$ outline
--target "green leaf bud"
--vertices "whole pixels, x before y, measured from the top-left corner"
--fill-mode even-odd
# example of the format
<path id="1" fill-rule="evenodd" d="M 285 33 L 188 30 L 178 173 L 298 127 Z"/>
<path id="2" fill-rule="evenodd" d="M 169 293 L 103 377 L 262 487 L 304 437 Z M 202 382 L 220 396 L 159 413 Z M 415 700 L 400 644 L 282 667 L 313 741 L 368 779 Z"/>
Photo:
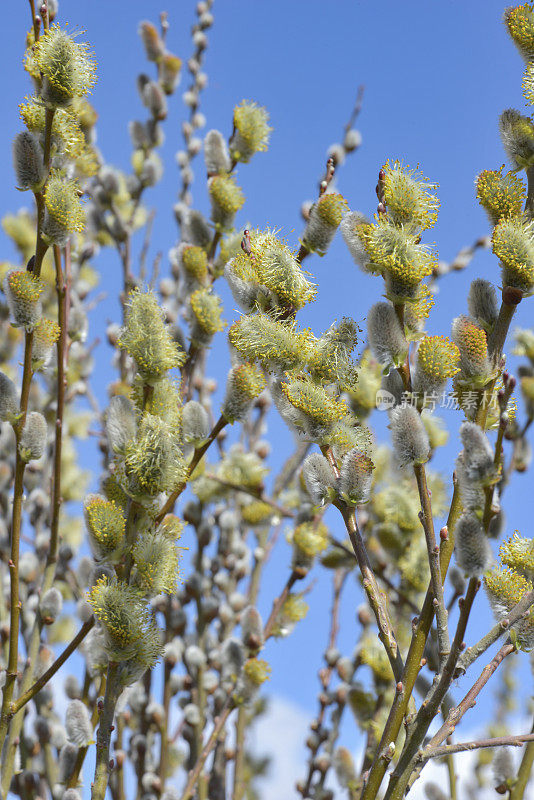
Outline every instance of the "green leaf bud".
<path id="1" fill-rule="evenodd" d="M 351 505 L 359 505 L 368 502 L 370 498 L 372 479 L 372 472 L 374 468 L 373 462 L 367 455 L 356 448 L 353 448 L 347 453 L 343 457 L 340 468 L 339 487 L 339 491 L 342 498 Z"/>
<path id="2" fill-rule="evenodd" d="M 243 100 L 240 105 L 235 107 L 233 116 L 234 130 L 230 143 L 229 148 L 233 160 L 247 163 L 253 157 L 254 153 L 267 150 L 270 134 L 272 129 L 268 124 L 269 117 L 265 108 L 258 106 L 255 102 Z"/>
<path id="3" fill-rule="evenodd" d="M 176 592 L 179 569 L 179 556 L 175 541 L 167 532 L 157 531 L 144 533 L 137 539 L 132 552 L 135 568 L 133 574 L 133 583 L 144 594 L 149 597 L 156 596 L 163 593 L 172 594 Z"/>
<path id="4" fill-rule="evenodd" d="M 17 182 L 17 188 L 24 190 L 30 189 L 37 192 L 42 186 L 46 177 L 43 158 L 43 152 L 37 136 L 29 131 L 23 131 L 16 136 L 13 145 L 13 161 Z"/>
<path id="5" fill-rule="evenodd" d="M 531 3 L 526 3 L 516 7 L 508 7 L 504 13 L 504 20 L 509 33 L 520 53 L 527 62 L 534 57 L 534 16 Z"/>
<path id="6" fill-rule="evenodd" d="M 229 175 L 217 175 L 210 178 L 208 182 L 208 190 L 211 202 L 211 218 L 214 223 L 217 230 L 226 231 L 232 229 L 236 213 L 241 209 L 245 201 L 242 191 L 237 185 L 234 178 Z"/>
<path id="7" fill-rule="evenodd" d="M 331 466 L 326 458 L 321 453 L 312 453 L 306 457 L 302 469 L 302 473 L 307 490 L 314 504 L 322 506 L 333 501 L 336 494 L 336 479 Z"/>
<path id="8" fill-rule="evenodd" d="M 252 316 L 243 316 L 230 327 L 228 335 L 230 343 L 245 360 L 252 362 L 259 362 L 262 367 L 270 372 L 281 372 L 303 366 L 306 361 L 310 350 L 311 336 L 309 331 L 298 331 L 294 323 L 277 321 L 267 314 L 259 314 Z"/>
<path id="9" fill-rule="evenodd" d="M 229 372 L 222 412 L 226 420 L 231 423 L 244 420 L 254 400 L 258 397 L 265 388 L 266 382 L 263 374 L 254 364 L 240 364 L 233 367 Z"/>
<path id="10" fill-rule="evenodd" d="M 501 260 L 503 285 L 519 289 L 526 295 L 532 294 L 534 290 L 534 228 L 533 223 L 526 223 L 520 218 L 501 221 L 495 228 L 492 237 L 492 247 L 494 254 Z"/>
<path id="11" fill-rule="evenodd" d="M 20 412 L 18 393 L 15 385 L 11 379 L 1 371 L 0 374 L 0 420 L 14 422 L 18 416 Z"/>
<path id="12" fill-rule="evenodd" d="M 342 220 L 343 216 L 348 210 L 348 202 L 339 194 L 326 192 L 312 205 L 306 227 L 302 236 L 301 242 L 307 250 L 317 253 L 322 256 L 326 253 Z"/>
<path id="13" fill-rule="evenodd" d="M 139 424 L 137 438 L 129 442 L 126 448 L 125 459 L 126 476 L 130 479 L 130 491 L 137 495 L 143 495 L 154 496 L 162 492 L 174 490 L 186 478 L 187 466 L 182 455 L 177 434 L 174 428 L 159 417 L 146 413 Z"/>
<path id="14" fill-rule="evenodd" d="M 482 327 L 489 332 L 492 330 L 498 315 L 498 311 L 497 298 L 494 286 L 488 281 L 481 278 L 477 278 L 471 282 L 467 300 L 469 313 L 472 318 Z"/>
<path id="15" fill-rule="evenodd" d="M 501 562 L 515 571 L 531 582 L 534 577 L 534 541 L 520 536 L 517 530 L 510 539 L 502 543 L 500 550 L 500 554 Z"/>
<path id="16" fill-rule="evenodd" d="M 207 173 L 209 177 L 216 175 L 229 173 L 231 168 L 231 162 L 226 141 L 220 131 L 213 129 L 206 134 L 204 141 L 204 157 Z"/>
<path id="17" fill-rule="evenodd" d="M 32 367 L 34 371 L 45 368 L 51 359 L 53 348 L 59 338 L 61 330 L 58 324 L 51 320 L 42 318 L 34 329 L 32 352 Z"/>
<path id="18" fill-rule="evenodd" d="M 113 500 L 107 500 L 104 496 L 97 494 L 88 494 L 84 502 L 84 512 L 85 522 L 89 537 L 91 548 L 96 559 L 115 563 L 121 558 L 125 541 L 125 531 L 126 521 L 122 511 Z"/>
<path id="19" fill-rule="evenodd" d="M 460 383 L 476 387 L 485 385 L 491 376 L 491 365 L 488 355 L 487 340 L 485 332 L 466 316 L 462 315 L 453 320 L 452 329 L 452 338 L 460 353 L 460 371 L 458 378 Z"/>
<path id="20" fill-rule="evenodd" d="M 93 741 L 93 728 L 92 723 L 89 717 L 87 706 L 81 700 L 75 699 L 68 704 L 66 712 L 66 722 L 65 724 L 68 740 L 79 747 L 86 747 Z"/>
<path id="21" fill-rule="evenodd" d="M 430 451 L 428 435 L 418 412 L 413 406 L 407 405 L 396 406 L 391 412 L 390 425 L 394 453 L 401 466 L 421 464 L 427 461 Z"/>
<path id="22" fill-rule="evenodd" d="M 179 57 L 174 54 L 166 52 L 162 57 L 159 63 L 159 79 L 164 92 L 168 95 L 172 95 L 179 84 L 180 80 L 182 61 Z"/>
<path id="23" fill-rule="evenodd" d="M 106 412 L 105 421 L 106 432 L 109 444 L 114 453 L 124 453 L 127 444 L 135 437 L 137 428 L 136 418 L 134 409 L 130 400 L 122 395 L 117 395 L 111 399 L 110 403 Z"/>
<path id="24" fill-rule="evenodd" d="M 459 519 L 455 528 L 455 543 L 456 559 L 459 567 L 469 577 L 477 577 L 488 569 L 492 561 L 492 551 L 483 528 L 477 516 L 472 512 L 465 512 Z"/>
<path id="25" fill-rule="evenodd" d="M 16 327 L 23 327 L 28 331 L 34 329 L 41 317 L 42 307 L 40 298 L 43 291 L 43 285 L 40 279 L 27 270 L 10 270 L 5 277 L 3 287 L 13 322 Z"/>
<path id="26" fill-rule="evenodd" d="M 522 181 L 512 172 L 507 172 L 504 176 L 502 172 L 504 165 L 498 170 L 485 170 L 478 176 L 476 181 L 477 197 L 480 203 L 486 211 L 492 225 L 496 225 L 502 219 L 521 216 L 526 195 L 525 187 Z"/>
<path id="27" fill-rule="evenodd" d="M 209 345 L 214 335 L 225 328 L 226 322 L 221 319 L 222 310 L 222 302 L 220 297 L 210 289 L 206 288 L 199 288 L 190 295 L 187 317 L 191 327 L 191 341 L 200 347 L 205 347 Z"/>
<path id="28" fill-rule="evenodd" d="M 368 313 L 367 323 L 369 346 L 373 354 L 378 361 L 385 365 L 393 364 L 398 366 L 404 362 L 408 349 L 408 344 L 395 310 L 391 304 L 386 302 L 378 302 L 372 306 Z"/>
<path id="29" fill-rule="evenodd" d="M 172 339 L 169 328 L 165 325 L 163 312 L 159 308 L 154 294 L 150 291 L 142 292 L 136 289 L 129 294 L 126 309 L 126 320 L 119 339 L 119 347 L 123 348 L 135 361 L 139 372 L 145 381 L 153 382 L 165 376 L 168 370 L 183 366 L 186 360 L 186 354 Z"/>
<path id="30" fill-rule="evenodd" d="M 85 222 L 85 213 L 79 198 L 76 181 L 66 180 L 57 172 L 53 172 L 48 179 L 44 194 L 45 212 L 43 227 L 43 234 L 50 243 L 64 246 L 72 233 L 84 231 Z"/>
<path id="31" fill-rule="evenodd" d="M 196 447 L 200 447 L 208 439 L 211 427 L 208 413 L 204 407 L 197 401 L 189 401 L 183 406 L 182 427 L 182 431 L 183 441 Z"/>
<path id="32" fill-rule="evenodd" d="M 39 610 L 40 616 L 44 624 L 52 624 L 59 616 L 61 612 L 63 604 L 63 599 L 61 594 L 57 588 L 52 587 L 44 593 L 40 599 L 39 606 Z"/>
<path id="33" fill-rule="evenodd" d="M 460 359 L 460 353 L 457 346 L 446 337 L 436 336 L 426 336 L 421 340 L 417 353 L 416 367 L 413 384 L 414 391 L 424 394 L 440 394 L 445 388 L 448 379 L 454 376 L 459 370 L 458 364 Z"/>
<path id="34" fill-rule="evenodd" d="M 360 228 L 372 226 L 367 217 L 360 212 L 355 211 L 344 214 L 340 226 L 341 233 L 349 251 L 355 263 L 365 272 L 376 272 L 375 268 L 371 264 L 371 259 L 364 242 L 360 235 Z"/>
<path id="35" fill-rule="evenodd" d="M 515 170 L 526 169 L 534 162 L 534 126 L 530 118 L 522 115 L 516 109 L 507 109 L 501 115 L 499 123 L 501 138 L 507 156 Z M 527 76 L 523 83 L 525 94 L 527 93 Z"/>
<path id="36" fill-rule="evenodd" d="M 397 160 L 390 164 L 388 160 L 382 169 L 384 173 L 383 184 L 384 199 L 387 209 L 388 220 L 397 226 L 402 226 L 412 232 L 424 230 L 435 224 L 440 201 L 431 193 L 437 188 L 436 184 L 429 183 L 420 172 L 404 165 Z"/>
<path id="37" fill-rule="evenodd" d="M 161 59 L 165 51 L 165 45 L 158 32 L 156 27 L 148 21 L 140 21 L 138 28 L 138 32 L 144 46 L 147 59 L 154 62 L 158 63 Z"/>
<path id="38" fill-rule="evenodd" d="M 42 74 L 41 96 L 47 105 L 54 108 L 68 106 L 77 98 L 82 97 L 90 91 L 95 81 L 96 64 L 89 54 L 88 44 L 75 42 L 74 38 L 56 24 L 43 33 L 26 55 L 26 68 L 34 78 L 39 78 Z"/>
<path id="39" fill-rule="evenodd" d="M 43 415 L 39 412 L 30 412 L 26 417 L 25 423 L 20 437 L 19 446 L 19 452 L 23 460 L 27 462 L 41 458 L 45 450 L 47 441 L 47 424 Z"/>

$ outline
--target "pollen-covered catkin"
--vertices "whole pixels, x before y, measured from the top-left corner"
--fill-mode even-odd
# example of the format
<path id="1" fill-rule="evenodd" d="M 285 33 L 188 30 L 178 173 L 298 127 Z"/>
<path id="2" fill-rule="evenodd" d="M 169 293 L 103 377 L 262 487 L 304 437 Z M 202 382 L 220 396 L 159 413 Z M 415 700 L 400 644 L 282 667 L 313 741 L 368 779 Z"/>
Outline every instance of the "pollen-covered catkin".
<path id="1" fill-rule="evenodd" d="M 306 457 L 302 468 L 302 472 L 307 491 L 314 503 L 321 506 L 333 501 L 336 493 L 336 479 L 331 466 L 326 458 L 321 453 L 312 453 Z"/>
<path id="2" fill-rule="evenodd" d="M 483 386 L 489 379 L 491 372 L 491 364 L 488 357 L 487 337 L 485 331 L 477 326 L 473 321 L 463 314 L 453 320 L 452 327 L 452 338 L 460 353 L 460 372 L 458 377 L 463 383 L 474 387 Z"/>
<path id="3" fill-rule="evenodd" d="M 19 442 L 19 450 L 22 460 L 27 461 L 40 459 L 45 450 L 47 438 L 47 425 L 44 416 L 39 412 L 30 412 L 26 418 Z"/>
<path id="4" fill-rule="evenodd" d="M 13 422 L 19 413 L 19 402 L 18 393 L 15 385 L 11 379 L 4 373 L 0 371 L 0 420 Z"/>
<path id="5" fill-rule="evenodd" d="M 217 175 L 209 179 L 208 183 L 208 187 L 211 203 L 211 218 L 217 229 L 223 231 L 227 231 L 232 229 L 236 213 L 241 209 L 245 201 L 242 191 L 237 185 L 233 176 L 224 174 L 225 175 Z"/>
<path id="6" fill-rule="evenodd" d="M 41 281 L 27 270 L 12 270 L 7 273 L 4 282 L 4 291 L 12 318 L 14 326 L 23 327 L 27 330 L 33 330 L 41 318 L 42 309 L 41 298 L 43 286 Z"/>
<path id="7" fill-rule="evenodd" d="M 492 563 L 492 551 L 481 523 L 475 513 L 465 512 L 458 521 L 455 528 L 455 542 L 456 558 L 458 565 L 468 577 L 476 577 L 486 571 Z"/>
<path id="8" fill-rule="evenodd" d="M 526 169 L 534 162 L 534 126 L 530 118 L 522 115 L 516 109 L 507 109 L 501 114 L 500 121 L 500 133 L 504 149 L 510 161 L 516 170 L 522 169 Z"/>
<path id="9" fill-rule="evenodd" d="M 23 131 L 16 136 L 13 145 L 13 161 L 18 188 L 24 190 L 30 189 L 36 191 L 41 188 L 45 178 L 45 172 L 42 149 L 38 137 L 33 133 L 29 131 Z"/>
<path id="10" fill-rule="evenodd" d="M 400 365 L 405 359 L 408 348 L 408 344 L 395 310 L 391 304 L 386 302 L 378 302 L 372 306 L 368 313 L 367 324 L 369 346 L 375 357 L 383 365 L 391 364 Z"/>
<path id="11" fill-rule="evenodd" d="M 109 444 L 114 453 L 123 453 L 127 445 L 136 435 L 137 426 L 135 412 L 131 401 L 126 397 L 122 395 L 117 395 L 111 399 L 110 403 L 106 412 L 105 421 L 106 432 Z"/>
<path id="12" fill-rule="evenodd" d="M 147 20 L 139 22 L 138 32 L 144 46 L 147 59 L 156 63 L 160 61 L 165 51 L 165 46 L 155 26 Z"/>
<path id="13" fill-rule="evenodd" d="M 189 401 L 184 405 L 182 413 L 182 433 L 184 442 L 198 448 L 207 440 L 210 430 L 210 425 L 209 416 L 205 408 L 198 401 Z"/>
<path id="14" fill-rule="evenodd" d="M 55 322 L 46 318 L 42 318 L 34 329 L 32 353 L 32 366 L 35 371 L 44 369 L 48 364 L 51 358 L 54 346 L 58 340 L 61 332 L 59 325 Z"/>
<path id="15" fill-rule="evenodd" d="M 118 560 L 122 554 L 126 522 L 122 511 L 113 500 L 107 500 L 103 495 L 95 494 L 88 494 L 84 502 L 84 515 L 86 527 L 88 532 L 92 551 L 96 559 L 108 561 L 112 563 Z"/>
<path id="16" fill-rule="evenodd" d="M 269 117 L 265 108 L 258 106 L 255 102 L 243 100 L 241 104 L 234 108 L 234 130 L 229 147 L 232 159 L 245 163 L 249 161 L 256 152 L 265 151 L 268 145 L 271 129 L 268 124 Z"/>
<path id="17" fill-rule="evenodd" d="M 340 468 L 339 487 L 339 491 L 341 496 L 344 500 L 352 505 L 358 505 L 368 502 L 370 495 L 374 465 L 370 458 L 357 448 L 353 448 L 347 453 L 343 457 Z"/>
<path id="18" fill-rule="evenodd" d="M 31 75 L 37 78 L 42 77 L 40 94 L 46 105 L 54 108 L 69 106 L 77 98 L 81 98 L 90 91 L 95 81 L 95 63 L 89 54 L 88 45 L 79 42 L 55 24 L 40 36 L 31 49 L 27 51 L 26 66 Z"/>
<path id="19" fill-rule="evenodd" d="M 396 458 L 401 466 L 421 464 L 427 461 L 430 451 L 430 446 L 427 432 L 419 414 L 415 407 L 408 405 L 401 405 L 392 409 L 390 417 L 390 426 L 393 446 Z"/>
<path id="20" fill-rule="evenodd" d="M 496 292 L 493 284 L 486 280 L 481 278 L 477 278 L 471 282 L 467 300 L 469 313 L 474 320 L 488 331 L 492 330 L 498 315 L 498 308 Z"/>
<path id="21" fill-rule="evenodd" d="M 311 208 L 307 224 L 302 236 L 302 243 L 307 250 L 322 255 L 326 253 L 332 241 L 344 215 L 348 210 L 348 203 L 340 194 L 332 193 L 325 193 L 315 202 Z"/>
<path id="22" fill-rule="evenodd" d="M 225 140 L 220 131 L 213 129 L 206 134 L 204 141 L 204 157 L 207 173 L 209 177 L 230 172 L 231 163 L 227 145 Z"/>
<path id="23" fill-rule="evenodd" d="M 67 707 L 65 724 L 68 738 L 70 742 L 80 747 L 85 747 L 89 745 L 93 738 L 93 727 L 88 712 L 87 707 L 81 700 L 75 699 L 70 702 Z"/>
<path id="24" fill-rule="evenodd" d="M 457 346 L 445 337 L 437 336 L 426 336 L 421 339 L 417 353 L 415 372 L 413 380 L 413 390 L 423 396 L 428 395 L 437 396 L 443 392 L 449 378 L 453 377 L 459 370 L 458 365 L 460 358 L 460 354 Z"/>
<path id="25" fill-rule="evenodd" d="M 266 383 L 265 377 L 259 368 L 252 364 L 245 363 L 234 366 L 229 372 L 226 387 L 226 392 L 223 404 L 222 413 L 226 420 L 231 423 L 245 419 L 254 401 L 261 393 L 265 389 Z"/>
<path id="26" fill-rule="evenodd" d="M 48 179 L 44 195 L 45 209 L 45 215 L 43 225 L 43 234 L 50 243 L 62 246 L 66 244 L 71 234 L 83 231 L 85 223 L 85 213 L 79 197 L 79 191 L 75 181 L 67 180 L 57 172 L 53 172 Z"/>

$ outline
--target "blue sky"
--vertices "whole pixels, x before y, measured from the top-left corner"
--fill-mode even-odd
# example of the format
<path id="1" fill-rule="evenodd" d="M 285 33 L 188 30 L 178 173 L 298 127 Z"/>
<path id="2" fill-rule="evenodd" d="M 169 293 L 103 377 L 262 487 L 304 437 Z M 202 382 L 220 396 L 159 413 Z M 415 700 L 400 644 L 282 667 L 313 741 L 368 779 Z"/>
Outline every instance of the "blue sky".
<path id="1" fill-rule="evenodd" d="M 386 158 L 401 158 L 440 185 L 441 213 L 426 241 L 435 241 L 441 257 L 449 261 L 460 248 L 489 232 L 485 216 L 474 197 L 474 178 L 481 169 L 498 167 L 506 160 L 497 133 L 497 119 L 504 107 L 525 107 L 521 92 L 522 63 L 502 24 L 503 5 L 492 0 L 416 0 L 372 2 L 368 0 L 269 0 L 216 0 L 206 60 L 209 86 L 202 96 L 202 108 L 211 126 L 229 135 L 233 105 L 248 97 L 269 108 L 274 129 L 269 150 L 237 171 L 248 201 L 238 222 L 280 228 L 295 244 L 302 227 L 299 212 L 301 202 L 314 195 L 328 145 L 339 140 L 360 83 L 366 86 L 358 127 L 364 140 L 361 148 L 339 171 L 338 186 L 352 208 L 371 214 L 376 206 L 374 191 L 378 170 Z M 85 30 L 98 60 L 98 80 L 92 100 L 99 113 L 98 144 L 109 163 L 128 170 L 131 150 L 126 121 L 145 116 L 134 86 L 138 71 L 149 71 L 136 30 L 139 19 L 156 20 L 163 6 L 153 0 L 120 2 L 60 0 L 60 20 L 74 30 Z M 319 333 L 335 319 L 348 314 L 362 324 L 367 310 L 381 295 L 381 281 L 358 272 L 338 235 L 326 258 L 311 257 L 305 264 L 319 284 L 319 300 L 298 317 Z M 266 655 L 274 667 L 270 689 L 307 710 L 312 709 L 317 687 L 316 670 L 302 667 L 298 656 L 304 652 L 317 660 L 326 640 L 331 590 L 323 577 L 312 592 L 310 615 L 289 640 L 271 644 Z M 17 105 L 31 89 L 21 65 L 25 34 L 29 21 L 29 4 L 20 0 L 3 16 L 3 38 L 0 53 L 3 105 L 0 144 L 7 155 L 19 125 Z M 185 113 L 179 96 L 187 86 L 187 77 L 170 103 L 163 151 L 167 169 L 161 184 L 147 195 L 147 205 L 158 209 L 149 259 L 163 251 L 162 273 L 168 268 L 165 256 L 177 237 L 171 209 L 180 184 L 174 154 L 182 145 L 180 125 Z M 449 334 L 451 318 L 465 310 L 468 281 L 481 275 L 498 283 L 498 266 L 490 253 L 479 253 L 467 272 L 444 279 L 427 327 L 431 333 Z M 107 296 L 92 316 L 92 335 L 102 337 L 106 320 L 118 320 L 119 265 L 115 254 L 106 250 L 96 261 Z M 517 475 L 505 498 L 508 534 L 517 529 L 530 536 L 534 503 L 530 476 Z M 189 35 L 195 3 L 184 0 L 169 7 L 168 47 L 186 60 L 192 50 Z M 0 211 L 12 211 L 30 200 L 15 190 L 10 156 L 0 163 Z M 289 552 L 282 541 L 268 570 L 262 609 L 285 582 Z M 349 653 L 355 642 L 354 607 L 361 601 L 352 580 L 343 609 L 342 646 Z M 93 386 L 102 404 L 106 403 L 106 386 L 113 377 L 108 348 L 100 346 Z M 209 359 L 216 377 L 224 383 L 227 355 L 223 338 Z M 201 159 L 197 159 L 197 179 L 192 189 L 196 206 L 204 210 L 207 206 Z M 276 452 L 286 452 L 292 439 L 276 420 L 273 433 Z M 519 308 L 518 323 L 533 325 L 533 298 Z M 457 449 L 455 434 L 439 460 L 449 471 Z M 228 322 L 235 318 L 235 304 L 226 292 L 225 309 Z M 15 255 L 2 233 L 2 259 Z M 486 615 L 473 623 L 468 635 L 480 634 Z M 458 413 L 446 416 L 453 432 L 462 421 Z M 98 470 L 97 455 L 84 450 L 84 454 Z M 383 416 L 377 423 L 380 436 L 386 437 Z M 478 715 L 490 714 L 481 703 Z"/>

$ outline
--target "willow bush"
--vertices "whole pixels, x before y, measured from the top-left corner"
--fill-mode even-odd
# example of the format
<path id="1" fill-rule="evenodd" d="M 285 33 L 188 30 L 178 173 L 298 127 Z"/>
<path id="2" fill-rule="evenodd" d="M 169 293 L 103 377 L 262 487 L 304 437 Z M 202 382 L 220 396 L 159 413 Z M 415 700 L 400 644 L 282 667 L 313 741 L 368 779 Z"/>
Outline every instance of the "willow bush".
<path id="1" fill-rule="evenodd" d="M 447 764 L 448 787 L 422 781 L 429 799 L 457 798 L 458 753 L 474 749 L 473 794 L 487 784 L 512 800 L 524 798 L 534 755 L 534 734 L 510 729 L 506 711 L 513 663 L 534 645 L 534 541 L 505 523 L 501 502 L 508 483 L 530 466 L 529 428 L 534 416 L 534 329 L 510 332 L 516 308 L 534 293 L 534 123 L 529 115 L 507 108 L 499 120 L 508 166 L 484 170 L 476 179 L 476 197 L 488 214 L 496 274 L 473 280 L 461 311 L 438 336 L 426 332 L 438 279 L 455 270 L 440 262 L 429 237 L 439 211 L 438 187 L 395 155 L 378 170 L 376 214 L 356 212 L 336 189 L 336 172 L 360 143 L 355 109 L 341 144 L 332 145 L 315 201 L 304 205 L 300 239 L 258 221 L 240 228 L 245 200 L 238 176 L 274 136 L 266 108 L 246 99 L 229 112 L 226 133 L 209 129 L 200 107 L 207 80 L 202 63 L 213 21 L 212 0 L 198 2 L 187 69 L 169 47 L 167 14 L 138 26 L 148 64 L 137 80 L 143 119 L 129 122 L 132 172 L 125 173 L 108 164 L 94 142 L 97 113 L 87 98 L 97 73 L 90 47 L 60 20 L 56 0 L 33 8 L 23 61 L 31 89 L 20 105 L 20 129 L 13 142 L 14 183 L 32 199 L 31 209 L 4 216 L 3 229 L 17 247 L 18 263 L 2 262 L 0 410 L 0 523 L 1 797 L 122 800 L 258 798 L 267 761 L 251 747 L 250 729 L 264 710 L 272 638 L 286 638 L 306 615 L 315 570 L 327 570 L 333 587 L 332 629 L 320 663 L 316 714 L 310 721 L 307 764 L 295 765 L 295 785 L 286 789 L 312 799 L 401 800 L 433 758 Z M 167 113 L 186 68 L 184 147 L 177 154 L 182 189 L 173 208 L 180 234 L 162 277 L 146 278 L 145 250 L 132 248 L 134 233 L 152 228 L 147 198 L 162 176 L 161 146 Z M 304 266 L 326 255 L 338 228 L 357 267 L 376 278 L 377 302 L 357 319 L 334 319 L 323 333 L 302 327 L 297 314 L 322 293 Z M 117 370 L 106 410 L 86 410 L 100 371 L 92 355 L 94 294 L 99 278 L 99 251 L 113 249 L 122 274 L 121 317 L 105 330 Z M 526 63 L 523 87 L 527 105 L 534 105 L 534 10 L 528 4 L 505 10 L 505 26 Z M 484 739 L 465 741 L 460 723 L 496 671 L 502 678 L 499 710 Z M 286 573 L 271 593 L 272 609 L 264 621 L 257 607 L 266 563 L 282 528 L 289 527 Z M 348 579 L 357 581 L 364 601 L 351 632 L 357 647 L 348 655 L 337 648 L 338 617 Z M 448 438 L 435 409 L 453 397 L 462 450 L 442 475 L 431 464 Z M 270 470 L 268 421 L 278 412 L 295 447 L 276 476 Z M 90 477 L 78 461 L 76 444 L 91 429 L 100 431 L 101 473 Z M 227 341 L 228 375 L 221 403 L 207 369 L 207 352 Z M 483 586 L 496 621 L 478 642 L 466 637 L 467 621 L 476 614 Z M 205 176 L 210 219 L 192 206 L 193 169 Z M 372 428 L 377 407 L 389 414 L 389 444 L 378 444 Z M 225 281 L 242 313 L 225 310 L 218 289 Z M 85 666 L 55 675 L 77 650 Z M 522 358 L 515 377 L 505 365 L 508 351 Z M 475 249 L 465 250 L 455 269 L 466 266 Z M 57 709 L 61 692 L 68 698 L 65 714 Z"/>

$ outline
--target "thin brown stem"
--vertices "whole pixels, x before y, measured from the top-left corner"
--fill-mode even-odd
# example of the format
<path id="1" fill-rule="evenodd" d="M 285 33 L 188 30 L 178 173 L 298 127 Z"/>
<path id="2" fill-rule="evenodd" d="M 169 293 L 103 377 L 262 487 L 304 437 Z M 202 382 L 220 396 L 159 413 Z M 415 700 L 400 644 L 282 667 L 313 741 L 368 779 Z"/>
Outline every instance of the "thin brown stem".
<path id="1" fill-rule="evenodd" d="M 227 700 L 226 704 L 216 720 L 210 736 L 195 765 L 189 774 L 186 786 L 179 800 L 188 800 L 193 796 L 194 789 L 204 765 L 208 757 L 215 746 L 224 726 L 235 706 L 231 700 Z"/>

